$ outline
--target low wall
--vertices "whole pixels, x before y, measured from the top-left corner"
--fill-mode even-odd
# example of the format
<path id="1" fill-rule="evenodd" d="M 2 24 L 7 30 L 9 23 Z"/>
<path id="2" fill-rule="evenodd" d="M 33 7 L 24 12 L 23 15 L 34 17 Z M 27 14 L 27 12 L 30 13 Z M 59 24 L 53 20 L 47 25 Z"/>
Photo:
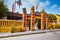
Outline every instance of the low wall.
<path id="1" fill-rule="evenodd" d="M 17 32 L 21 30 L 19 29 L 23 27 L 23 21 L 17 20 L 0 20 L 0 32 L 11 32 L 12 26 L 14 27 L 14 32 Z"/>

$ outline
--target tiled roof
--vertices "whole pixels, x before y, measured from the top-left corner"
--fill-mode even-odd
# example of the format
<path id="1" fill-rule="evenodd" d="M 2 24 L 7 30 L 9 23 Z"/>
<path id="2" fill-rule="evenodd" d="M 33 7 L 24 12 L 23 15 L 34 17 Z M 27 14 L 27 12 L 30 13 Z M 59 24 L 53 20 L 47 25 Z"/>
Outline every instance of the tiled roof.
<path id="1" fill-rule="evenodd" d="M 60 16 L 59 14 L 58 16 Z"/>
<path id="2" fill-rule="evenodd" d="M 7 16 L 11 16 L 18 17 L 22 17 L 22 14 L 16 13 L 8 12 Z"/>
<path id="3" fill-rule="evenodd" d="M 35 14 L 40 14 L 40 12 L 36 11 Z"/>

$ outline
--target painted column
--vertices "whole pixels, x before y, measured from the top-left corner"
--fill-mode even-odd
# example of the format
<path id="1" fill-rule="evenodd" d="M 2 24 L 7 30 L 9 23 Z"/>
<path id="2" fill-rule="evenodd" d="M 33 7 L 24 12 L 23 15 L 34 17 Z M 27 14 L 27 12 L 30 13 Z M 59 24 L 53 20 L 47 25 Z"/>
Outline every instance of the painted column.
<path id="1" fill-rule="evenodd" d="M 41 13 L 41 30 L 45 29 L 44 28 L 43 17 L 43 13 Z"/>
<path id="2" fill-rule="evenodd" d="M 45 29 L 44 28 L 44 15 L 45 13 L 44 8 L 41 12 L 41 30 Z"/>
<path id="3" fill-rule="evenodd" d="M 26 26 L 27 20 L 26 8 L 23 8 L 23 30 L 26 30 Z"/>
<path id="4" fill-rule="evenodd" d="M 35 18 L 33 17 L 35 17 L 34 6 L 31 8 L 31 19 L 30 30 L 33 31 L 34 29 L 35 22 Z"/>
<path id="5" fill-rule="evenodd" d="M 44 14 L 44 20 L 43 18 L 44 22 L 44 29 L 47 29 L 47 20 L 48 22 L 47 18 L 47 14 Z"/>
<path id="6" fill-rule="evenodd" d="M 48 18 L 46 18 L 46 30 L 48 27 Z"/>

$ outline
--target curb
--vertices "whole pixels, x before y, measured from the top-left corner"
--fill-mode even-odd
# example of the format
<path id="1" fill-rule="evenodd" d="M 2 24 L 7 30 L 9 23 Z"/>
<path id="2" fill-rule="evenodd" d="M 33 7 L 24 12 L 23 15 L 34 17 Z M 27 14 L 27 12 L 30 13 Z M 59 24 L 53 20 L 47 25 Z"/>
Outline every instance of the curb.
<path id="1" fill-rule="evenodd" d="M 31 35 L 38 34 L 47 33 L 45 32 L 37 32 L 39 33 L 35 33 L 23 34 L 12 35 L 6 36 L 1 36 L 0 38 L 6 38 L 11 37 L 22 36 Z"/>
<path id="2" fill-rule="evenodd" d="M 60 31 L 60 29 L 58 30 L 47 30 L 39 31 L 41 30 L 37 31 L 32 31 L 22 32 L 14 33 L 10 33 L 6 35 L 1 35 L 0 38 L 5 38 L 12 37 L 21 36 L 32 35 L 37 34 L 41 34 L 49 32 L 53 32 Z"/>

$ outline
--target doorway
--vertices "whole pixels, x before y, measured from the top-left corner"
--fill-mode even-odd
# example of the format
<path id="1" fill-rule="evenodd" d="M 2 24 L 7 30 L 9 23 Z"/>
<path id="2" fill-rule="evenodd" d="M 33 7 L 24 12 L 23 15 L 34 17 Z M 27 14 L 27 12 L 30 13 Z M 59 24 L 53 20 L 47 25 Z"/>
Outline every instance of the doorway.
<path id="1" fill-rule="evenodd" d="M 28 18 L 27 20 L 27 31 L 30 30 L 30 22 L 31 22 Z"/>
<path id="2" fill-rule="evenodd" d="M 44 29 L 46 29 L 46 23 L 44 23 Z"/>
<path id="3" fill-rule="evenodd" d="M 41 29 L 41 19 L 35 19 L 35 25 L 36 25 L 38 26 L 34 26 L 39 30 Z"/>

